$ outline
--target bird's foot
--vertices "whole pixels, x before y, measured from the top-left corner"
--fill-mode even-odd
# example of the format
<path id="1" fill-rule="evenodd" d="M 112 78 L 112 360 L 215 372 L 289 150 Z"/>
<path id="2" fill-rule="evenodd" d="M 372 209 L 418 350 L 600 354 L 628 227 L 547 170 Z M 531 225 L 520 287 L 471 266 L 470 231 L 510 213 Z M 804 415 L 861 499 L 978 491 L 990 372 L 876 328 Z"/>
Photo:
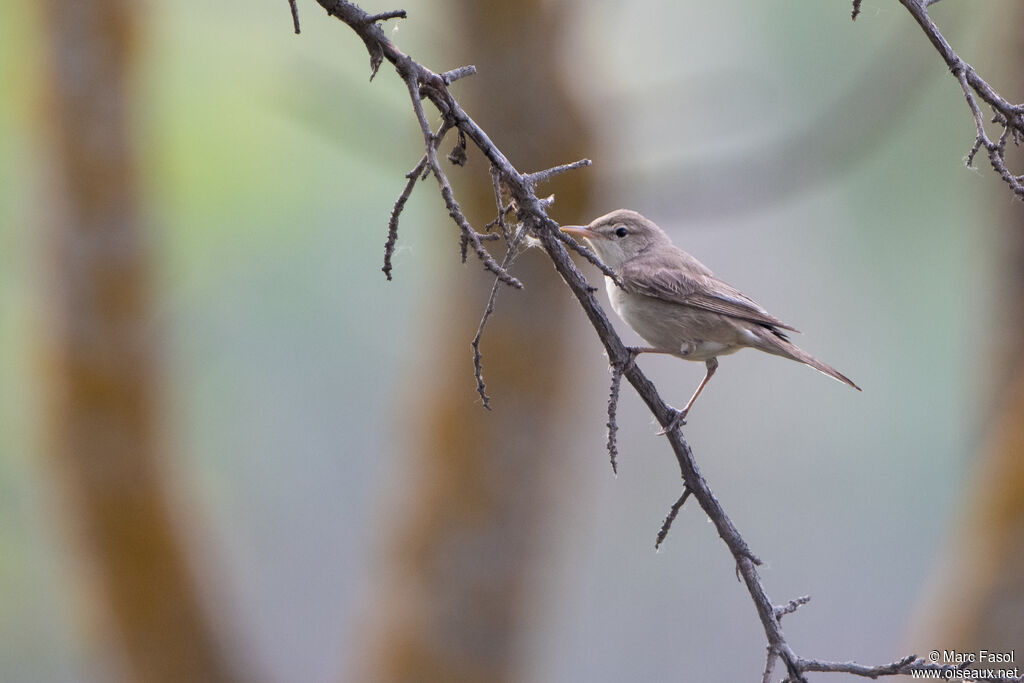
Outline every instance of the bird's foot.
<path id="1" fill-rule="evenodd" d="M 623 364 L 623 370 L 627 369 L 633 366 L 638 356 L 644 352 L 644 349 L 639 347 L 626 346 L 625 348 L 627 356 L 626 360 Z"/>
<path id="2" fill-rule="evenodd" d="M 660 431 L 658 433 L 659 436 L 667 434 L 674 431 L 680 427 L 687 424 L 684 418 L 685 418 L 689 410 L 678 411 L 673 409 L 675 414 L 671 422 Z"/>

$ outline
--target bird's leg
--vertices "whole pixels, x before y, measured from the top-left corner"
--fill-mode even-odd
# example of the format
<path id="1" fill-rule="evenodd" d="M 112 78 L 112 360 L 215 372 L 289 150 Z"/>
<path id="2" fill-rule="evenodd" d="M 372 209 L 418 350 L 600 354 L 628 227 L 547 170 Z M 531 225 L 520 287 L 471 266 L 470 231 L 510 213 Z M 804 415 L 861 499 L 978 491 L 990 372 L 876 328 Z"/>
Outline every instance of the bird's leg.
<path id="1" fill-rule="evenodd" d="M 623 371 L 633 365 L 637 357 L 645 353 L 673 355 L 679 355 L 673 352 L 653 347 L 646 347 L 626 346 L 625 348 L 628 356 L 627 360 L 622 366 Z"/>
<path id="2" fill-rule="evenodd" d="M 666 350 L 653 347 L 627 347 L 628 350 L 635 356 L 645 353 L 651 353 L 671 355 L 678 355 L 677 353 L 670 350 Z"/>
<path id="3" fill-rule="evenodd" d="M 685 423 L 684 419 L 700 394 L 717 369 L 718 365 L 717 358 L 712 358 L 706 361 L 706 374 L 694 393 L 691 397 L 686 405 L 682 410 L 677 412 L 670 424 L 663 429 L 658 435 L 663 435 L 669 433 Z"/>
<path id="4" fill-rule="evenodd" d="M 698 397 L 717 369 L 719 362 L 718 364 L 717 358 L 712 358 L 706 361 L 706 366 L 707 370 L 705 376 L 683 410 L 681 415 L 685 416 L 691 408 Z"/>

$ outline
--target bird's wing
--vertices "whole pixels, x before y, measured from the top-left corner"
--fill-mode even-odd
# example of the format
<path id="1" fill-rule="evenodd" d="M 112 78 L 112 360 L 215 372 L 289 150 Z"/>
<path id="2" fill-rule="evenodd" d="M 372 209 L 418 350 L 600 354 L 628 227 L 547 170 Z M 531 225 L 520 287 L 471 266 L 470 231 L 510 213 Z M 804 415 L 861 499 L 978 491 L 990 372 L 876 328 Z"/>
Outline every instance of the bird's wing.
<path id="1" fill-rule="evenodd" d="M 681 250 L 676 250 L 672 253 L 652 258 L 638 257 L 624 263 L 619 275 L 627 292 L 639 294 L 773 327 L 799 332 L 796 328 L 790 326 L 771 315 L 757 303 L 732 286 L 718 279 L 701 263 Z"/>

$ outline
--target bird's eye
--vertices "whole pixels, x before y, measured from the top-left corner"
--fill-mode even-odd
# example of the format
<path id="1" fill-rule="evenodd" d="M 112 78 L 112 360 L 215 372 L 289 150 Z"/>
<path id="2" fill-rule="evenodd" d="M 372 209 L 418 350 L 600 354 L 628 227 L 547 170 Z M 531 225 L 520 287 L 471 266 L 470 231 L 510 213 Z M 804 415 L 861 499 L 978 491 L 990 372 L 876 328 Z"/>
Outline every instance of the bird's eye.
<path id="1" fill-rule="evenodd" d="M 625 237 L 628 233 L 628 229 L 624 226 L 619 226 L 615 231 L 615 235 L 620 238 Z"/>

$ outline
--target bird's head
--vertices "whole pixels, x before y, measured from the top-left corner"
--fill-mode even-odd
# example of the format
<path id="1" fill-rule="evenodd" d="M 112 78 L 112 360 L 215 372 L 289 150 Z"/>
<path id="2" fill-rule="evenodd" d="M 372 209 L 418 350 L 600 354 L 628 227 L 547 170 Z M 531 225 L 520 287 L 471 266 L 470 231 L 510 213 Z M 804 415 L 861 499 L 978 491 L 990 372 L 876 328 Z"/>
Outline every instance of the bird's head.
<path id="1" fill-rule="evenodd" d="M 593 220 L 588 226 L 563 226 L 561 230 L 577 238 L 583 238 L 588 241 L 601 260 L 613 270 L 618 271 L 623 263 L 653 247 L 672 244 L 670 239 L 656 224 L 635 211 L 624 209 L 618 209 Z"/>

